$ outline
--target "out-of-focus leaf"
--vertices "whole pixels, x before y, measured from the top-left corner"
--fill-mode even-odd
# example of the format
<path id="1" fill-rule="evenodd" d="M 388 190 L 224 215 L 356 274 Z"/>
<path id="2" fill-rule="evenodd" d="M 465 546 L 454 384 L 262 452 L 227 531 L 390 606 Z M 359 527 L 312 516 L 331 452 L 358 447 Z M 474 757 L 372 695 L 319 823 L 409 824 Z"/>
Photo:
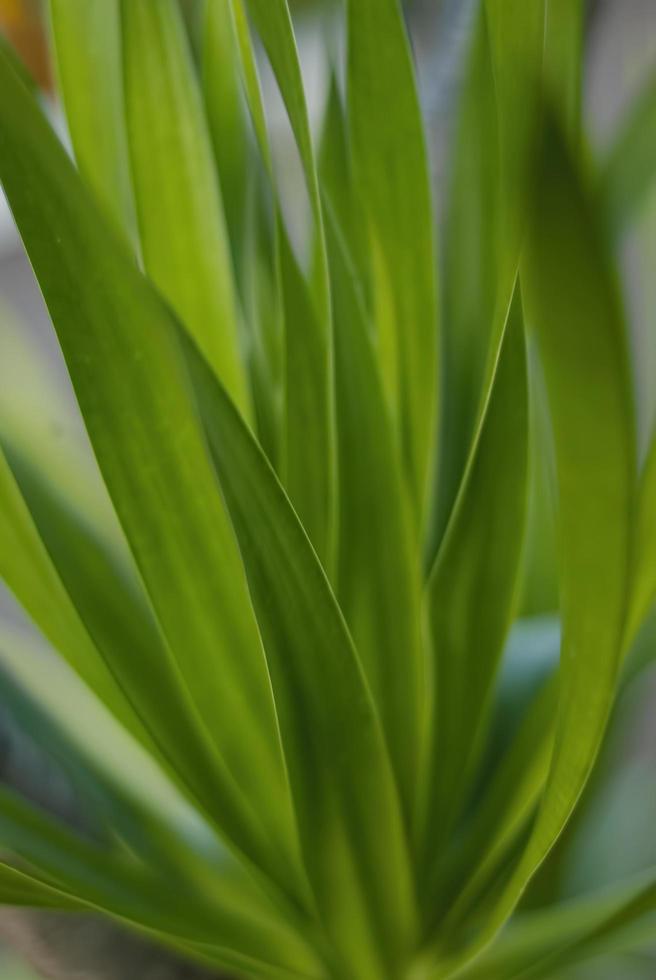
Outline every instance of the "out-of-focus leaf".
<path id="1" fill-rule="evenodd" d="M 241 35 L 242 57 L 246 89 L 256 130 L 261 126 L 262 106 L 252 46 L 241 8 L 247 9 L 268 56 L 284 102 L 301 159 L 312 210 L 318 259 L 316 281 L 308 295 L 286 238 L 278 203 L 274 207 L 278 223 L 277 258 L 280 267 L 283 308 L 290 321 L 286 326 L 284 346 L 284 430 L 281 467 L 292 502 L 303 518 L 312 516 L 307 531 L 329 574 L 334 564 L 336 522 L 335 453 L 332 338 L 329 283 L 322 207 L 309 119 L 296 43 L 286 0 L 234 0 L 235 15 Z M 259 139 L 272 184 L 274 180 L 267 137 L 264 130 Z M 306 413 L 310 408 L 313 420 L 309 428 Z"/>
<path id="2" fill-rule="evenodd" d="M 316 164 L 308 113 L 299 58 L 287 0 L 234 0 L 237 5 L 243 4 L 248 11 L 268 56 L 287 111 L 300 156 L 311 205 L 320 254 L 317 299 L 320 317 L 319 326 L 329 335 L 330 298 L 328 279 L 328 268 L 323 227 L 323 218 Z M 327 393 L 321 392 L 316 396 L 325 398 Z"/>
<path id="3" fill-rule="evenodd" d="M 496 670 L 511 621 L 517 585 L 526 513 L 527 483 L 528 398 L 526 352 L 521 304 L 517 292 L 509 312 L 494 383 L 454 510 L 428 583 L 427 597 L 434 681 L 429 768 L 432 780 L 428 788 L 423 841 L 429 891 L 436 868 L 435 861 L 441 854 L 478 760 Z"/>
<path id="4" fill-rule="evenodd" d="M 156 675 L 148 663 L 132 657 L 127 687 L 168 755 L 228 838 L 290 889 L 295 888 L 296 849 L 269 678 L 233 532 L 218 490 L 189 388 L 171 314 L 144 279 L 83 186 L 40 111 L 5 63 L 0 60 L 0 176 L 52 316 L 98 461 L 167 642 L 150 654 L 158 661 Z M 265 832 L 259 811 L 265 807 L 268 818 Z"/>
<path id="5" fill-rule="evenodd" d="M 254 882 L 244 874 L 218 844 L 208 846 L 207 833 L 193 812 L 186 809 L 150 763 L 98 713 L 97 705 L 88 705 L 71 686 L 62 685 L 51 665 L 37 659 L 25 637 L 2 630 L 0 637 L 3 659 L 8 661 L 8 669 L 2 671 L 2 704 L 9 707 L 13 718 L 37 743 L 44 753 L 70 776 L 81 808 L 92 827 L 106 825 L 111 837 L 125 844 L 135 856 L 167 875 L 171 892 L 178 888 L 193 890 L 206 916 L 214 912 L 220 919 L 227 906 L 240 915 L 248 908 L 252 926 L 279 933 L 282 946 L 290 941 L 290 924 L 276 915 L 274 908 Z M 46 668 L 50 684 L 39 683 L 34 675 Z M 291 939 L 290 952 L 303 949 L 303 942 Z M 178 913 L 182 925 L 188 912 L 181 902 Z M 72 723 L 67 712 L 73 707 L 78 717 Z M 63 688 L 58 696 L 53 696 L 52 687 Z M 239 946 L 239 932 L 232 939 Z"/>
<path id="6" fill-rule="evenodd" d="M 647 458 L 642 472 L 638 491 L 637 518 L 635 529 L 633 584 L 630 609 L 626 631 L 628 648 L 645 618 L 656 594 L 656 436 L 654 434 Z"/>
<path id="7" fill-rule="evenodd" d="M 356 273 L 335 220 L 327 207 L 327 234 L 334 301 L 339 484 L 340 490 L 340 534 L 336 580 L 337 595 L 359 653 L 381 717 L 397 779 L 408 815 L 414 812 L 420 748 L 426 720 L 426 683 L 424 655 L 420 633 L 420 571 L 418 550 L 414 544 L 411 515 L 391 417 L 385 398 L 371 330 L 358 289 Z M 376 555 L 373 562 L 371 548 L 375 541 Z"/>
<path id="8" fill-rule="evenodd" d="M 303 858 L 326 929 L 345 962 L 334 968 L 358 978 L 400 975 L 413 938 L 414 905 L 409 875 L 409 862 L 401 811 L 379 721 L 354 648 L 338 606 L 305 533 L 267 461 L 191 341 L 181 334 L 209 443 L 240 546 L 268 660 L 302 844 Z"/>
<path id="9" fill-rule="evenodd" d="M 21 80 L 31 93 L 35 94 L 38 89 L 38 85 L 35 79 L 12 45 L 5 36 L 4 33 L 0 33 L 0 49 L 5 57 Z"/>
<path id="10" fill-rule="evenodd" d="M 258 439 L 275 469 L 280 474 L 283 463 L 283 430 L 285 418 L 284 393 L 284 327 L 278 263 L 276 254 L 279 244 L 275 219 L 272 215 L 264 179 L 258 179 L 259 175 L 252 180 L 249 188 L 243 265 L 241 282 L 245 319 L 249 333 L 249 341 L 247 351 Z"/>
<path id="11" fill-rule="evenodd" d="M 120 9 L 119 0 L 50 0 L 50 16 L 54 58 L 57 69 L 59 90 L 64 107 L 70 136 L 78 168 L 116 222 L 133 239 L 136 233 L 134 203 L 131 183 L 123 99 Z"/>
<path id="12" fill-rule="evenodd" d="M 524 271 L 529 280 L 532 315 L 540 346 L 553 427 L 557 467 L 563 635 L 560 696 L 553 757 L 540 808 L 527 845 L 478 934 L 454 960 L 460 966 L 490 941 L 512 911 L 530 879 L 558 838 L 582 792 L 596 756 L 612 703 L 621 660 L 630 577 L 631 513 L 635 489 L 635 437 L 622 309 L 597 215 L 556 126 L 550 121 L 539 158 Z"/>
<path id="13" fill-rule="evenodd" d="M 239 49 L 232 14 L 230 0 L 203 0 L 202 61 L 202 78 L 205 107 L 221 185 L 221 189 L 234 257 L 238 261 L 242 250 L 245 231 L 248 185 L 248 168 L 253 164 L 249 155 L 249 135 L 246 123 L 246 108 L 242 92 Z"/>
<path id="14" fill-rule="evenodd" d="M 330 206 L 345 242 L 346 249 L 357 272 L 358 285 L 368 306 L 369 295 L 367 237 L 362 210 L 362 203 L 355 190 L 353 167 L 347 129 L 347 122 L 336 78 L 332 76 L 320 138 L 319 157 L 319 169 L 322 195 L 330 202 Z"/>
<path id="15" fill-rule="evenodd" d="M 503 873 L 509 857 L 529 825 L 534 815 L 547 778 L 552 751 L 558 689 L 552 678 L 530 702 L 512 741 L 500 761 L 482 795 L 474 802 L 471 822 L 466 825 L 460 847 L 462 856 L 460 867 L 467 861 L 468 872 L 456 883 L 452 876 L 447 898 L 451 898 L 447 916 L 440 925 L 440 933 L 448 936 L 450 932 L 471 926 L 485 916 L 487 908 L 494 902 L 494 887 Z"/>
<path id="16" fill-rule="evenodd" d="M 279 218 L 277 227 L 280 282 L 284 321 L 285 381 L 283 442 L 285 449 L 282 466 L 283 482 L 304 528 L 325 568 L 331 569 L 334 558 L 335 496 L 332 491 L 334 486 L 334 428 L 327 408 L 330 403 L 326 396 L 328 351 L 310 288 L 294 256 L 283 222 Z"/>
<path id="17" fill-rule="evenodd" d="M 557 107 L 562 123 L 574 139 L 578 137 L 581 113 L 583 44 L 586 0 L 547 0 L 544 49 L 544 71 L 547 89 L 553 105 Z"/>
<path id="18" fill-rule="evenodd" d="M 201 96 L 178 4 L 173 0 L 126 0 L 122 4 L 125 91 L 127 128 L 138 220 L 145 269 L 182 320 L 247 418 L 250 412 L 250 398 L 240 356 L 236 304 L 231 257 L 222 201 Z"/>
<path id="19" fill-rule="evenodd" d="M 399 0 L 350 0 L 347 6 L 348 28 L 347 113 L 355 166 L 357 191 L 366 215 L 373 259 L 373 300 L 384 381 L 403 450 L 403 458 L 418 524 L 422 523 L 432 465 L 436 421 L 437 339 L 436 262 L 434 240 L 434 217 L 425 140 L 412 57 Z"/>
<path id="20" fill-rule="evenodd" d="M 591 895 L 586 895 L 547 909 L 519 916 L 489 951 L 460 976 L 469 980 L 535 980 L 559 977 L 565 968 L 602 952 L 606 954 L 638 945 L 654 934 L 654 919 L 648 915 L 656 910 L 656 873 L 649 869 L 633 879 Z"/>
<path id="21" fill-rule="evenodd" d="M 438 497 L 430 531 L 428 561 L 432 563 L 453 506 L 464 471 L 473 438 L 481 400 L 498 296 L 496 268 L 498 239 L 498 122 L 486 19 L 481 6 L 473 31 L 455 131 L 446 207 L 442 300 L 443 372 L 437 488 Z"/>
<path id="22" fill-rule="evenodd" d="M 652 75 L 648 82 L 627 113 L 604 161 L 600 181 L 600 192 L 605 209 L 609 230 L 616 240 L 621 239 L 644 198 L 656 172 L 656 75 Z"/>
<path id="23" fill-rule="evenodd" d="M 115 715 L 133 730 L 140 727 L 121 690 L 93 644 L 54 567 L 3 452 L 0 449 L 0 576 L 36 624 L 67 660 L 73 668 Z"/>
<path id="24" fill-rule="evenodd" d="M 61 893 L 56 889 L 32 877 L 28 874 L 0 860 L 0 902 L 4 905 L 55 908 L 79 908 L 79 902 L 73 898 Z"/>
<path id="25" fill-rule="evenodd" d="M 322 971 L 311 952 L 277 921 L 253 913 L 252 903 L 244 901 L 229 881 L 223 889 L 223 902 L 206 909 L 195 892 L 176 882 L 175 890 L 170 889 L 170 880 L 145 869 L 120 851 L 104 849 L 74 834 L 0 786 L 0 842 L 29 865 L 35 878 L 78 900 L 81 905 L 113 916 L 156 934 L 175 946 L 201 944 L 212 961 L 228 969 L 254 970 L 259 974 L 272 977 L 298 974 L 319 977 Z"/>

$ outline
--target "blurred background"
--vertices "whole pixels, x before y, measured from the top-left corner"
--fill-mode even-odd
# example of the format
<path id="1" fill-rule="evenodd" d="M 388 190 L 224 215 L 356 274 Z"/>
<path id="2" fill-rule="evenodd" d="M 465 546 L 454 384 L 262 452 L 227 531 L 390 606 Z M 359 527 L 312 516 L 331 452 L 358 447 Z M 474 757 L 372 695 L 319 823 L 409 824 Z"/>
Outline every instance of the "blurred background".
<path id="1" fill-rule="evenodd" d="M 640 637 L 632 662 L 633 666 L 618 703 L 608 737 L 580 813 L 558 846 L 550 877 L 539 876 L 525 902 L 536 907 L 549 895 L 574 896 L 656 863 L 656 707 L 655 624 L 649 622 Z M 46 423 L 65 415 L 70 426 L 77 424 L 71 395 L 49 321 L 4 200 L 0 201 L 0 403 L 19 413 L 35 403 L 29 386 L 41 385 L 39 404 L 60 407 Z M 586 25 L 585 114 L 587 133 L 592 155 L 603 157 L 627 106 L 656 67 L 656 0 L 590 0 Z M 430 133 L 436 202 L 444 192 L 450 128 L 475 3 L 471 0 L 415 0 L 407 3 L 407 13 L 418 62 L 422 98 Z M 641 438 L 643 447 L 656 413 L 656 188 L 623 244 L 621 258 L 622 280 L 630 322 Z M 296 0 L 293 7 L 314 123 L 320 122 L 330 68 L 324 51 L 339 50 L 340 39 L 330 1 Z M 52 76 L 43 11 L 38 0 L 0 0 L 0 31 L 16 49 L 43 92 L 43 98 L 56 125 L 60 125 L 58 109 L 52 95 Z M 592 963 L 567 975 L 573 980 L 650 980 L 656 977 L 656 943 L 624 958 Z M 296 158 L 291 147 L 283 111 L 269 71 L 263 66 L 265 94 L 273 119 L 275 151 L 288 165 L 282 168 L 291 191 L 297 183 Z M 0 941 L 0 979 L 30 980 L 35 974 Z M 0 714 L 0 773 L 9 749 Z M 10 616 L 18 615 L 8 596 L 0 592 L 0 611 Z M 26 367 L 27 352 L 36 353 L 41 373 Z M 183 0 L 192 30 L 195 0 Z M 334 41 L 329 46 L 319 43 L 328 33 Z M 91 974 L 75 972 L 81 980 Z"/>

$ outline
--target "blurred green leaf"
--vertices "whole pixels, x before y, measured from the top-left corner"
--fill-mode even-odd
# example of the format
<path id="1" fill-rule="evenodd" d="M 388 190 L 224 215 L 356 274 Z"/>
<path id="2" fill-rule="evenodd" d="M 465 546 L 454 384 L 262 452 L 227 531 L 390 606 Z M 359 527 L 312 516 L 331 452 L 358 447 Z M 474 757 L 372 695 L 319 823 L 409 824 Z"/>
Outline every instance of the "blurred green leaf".
<path id="1" fill-rule="evenodd" d="M 334 300 L 337 408 L 340 494 L 340 538 L 336 593 L 357 647 L 382 720 L 394 769 L 408 816 L 414 815 L 421 749 L 426 719 L 426 666 L 420 632 L 420 562 L 412 531 L 412 519 L 390 412 L 386 402 L 370 324 L 367 320 L 353 264 L 332 212 L 327 207 L 327 233 Z M 378 542 L 376 561 L 371 561 L 371 542 Z"/>
<path id="2" fill-rule="evenodd" d="M 128 138 L 138 220 L 145 269 L 191 333 L 245 415 L 250 416 L 250 397 L 240 356 L 236 299 L 230 250 L 218 178 L 213 164 L 212 146 L 183 22 L 175 0 L 164 0 L 154 5 L 148 0 L 128 0 L 122 4 L 125 91 Z"/>
<path id="3" fill-rule="evenodd" d="M 356 653 L 327 580 L 303 530 L 271 468 L 197 350 L 182 337 L 215 465 L 237 534 L 269 664 L 306 867 L 325 927 L 340 956 L 335 969 L 342 972 L 341 957 L 354 977 L 393 976 L 403 969 L 413 939 L 414 907 L 406 842 L 399 804 L 379 723 Z"/>
<path id="4" fill-rule="evenodd" d="M 545 135 L 538 164 L 524 274 L 528 276 L 534 325 L 539 339 L 554 433 L 557 467 L 563 633 L 560 696 L 554 751 L 545 791 L 528 843 L 504 886 L 496 896 L 487 923 L 454 962 L 461 964 L 486 945 L 511 913 L 531 876 L 547 855 L 565 825 L 584 786 L 598 750 L 613 699 L 621 659 L 629 582 L 630 518 L 635 486 L 635 438 L 623 316 L 598 219 L 558 129 L 551 122 Z M 588 397 L 580 398 L 583 384 Z"/>
<path id="5" fill-rule="evenodd" d="M 347 6 L 348 29 L 347 116 L 355 169 L 357 192 L 366 215 L 372 260 L 373 302 L 382 375 L 402 447 L 404 464 L 418 527 L 423 521 L 435 444 L 438 331 L 433 205 L 430 188 L 428 159 L 412 57 L 399 0 L 350 0 Z"/>
<path id="6" fill-rule="evenodd" d="M 521 303 L 517 292 L 509 311 L 494 382 L 456 503 L 428 583 L 426 599 L 429 619 L 434 683 L 429 770 L 431 782 L 428 789 L 423 844 L 423 866 L 429 893 L 435 884 L 436 863 L 442 855 L 479 757 L 495 674 L 513 614 L 526 516 L 528 415 L 527 364 Z"/>
<path id="7" fill-rule="evenodd" d="M 50 0 L 50 15 L 53 55 L 58 75 L 58 90 L 64 105 L 69 132 L 78 168 L 116 223 L 133 240 L 136 234 L 136 220 L 130 173 L 123 98 L 121 25 L 119 0 Z"/>
<path id="8" fill-rule="evenodd" d="M 269 681 L 237 548 L 208 457 L 178 347 L 171 315 L 135 268 L 130 257 L 96 209 L 38 109 L 6 64 L 0 61 L 0 174 L 55 324 L 99 463 L 165 637 L 155 681 L 148 664 L 133 658 L 130 691 L 166 753 L 232 842 L 288 887 L 297 858 Z M 267 830 L 245 795 L 245 782 L 268 810 Z"/>
<path id="9" fill-rule="evenodd" d="M 656 75 L 652 75 L 629 109 L 618 130 L 603 162 L 600 179 L 600 192 L 606 212 L 609 229 L 615 240 L 621 239 L 639 208 L 656 173 L 656 139 L 654 135 L 656 128 Z"/>

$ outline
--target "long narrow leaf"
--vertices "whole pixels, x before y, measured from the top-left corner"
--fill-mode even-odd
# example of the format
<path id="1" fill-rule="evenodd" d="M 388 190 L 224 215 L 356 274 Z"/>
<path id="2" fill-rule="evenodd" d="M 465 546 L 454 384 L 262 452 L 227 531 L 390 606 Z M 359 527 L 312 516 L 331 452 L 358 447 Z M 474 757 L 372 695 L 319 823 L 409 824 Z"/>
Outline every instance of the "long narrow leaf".
<path id="1" fill-rule="evenodd" d="M 439 855 L 460 807 L 478 755 L 495 674 L 511 621 L 518 577 L 526 513 L 527 481 L 528 401 L 526 354 L 521 306 L 517 293 L 509 314 L 492 393 L 455 508 L 428 584 L 427 598 L 435 688 L 429 770 L 433 777 L 427 801 L 425 854 Z"/>
<path id="2" fill-rule="evenodd" d="M 371 328 L 366 316 L 354 269 L 334 218 L 327 208 L 327 231 L 334 300 L 340 499 L 340 541 L 337 575 L 337 596 L 353 636 L 382 719 L 396 776 L 408 815 L 414 812 L 421 742 L 425 731 L 426 714 L 424 654 L 420 632 L 420 559 L 412 533 L 412 520 L 392 420 L 384 394 Z M 372 544 L 377 550 L 372 562 Z"/>
<path id="3" fill-rule="evenodd" d="M 323 572 L 303 530 L 271 468 L 197 350 L 181 335 L 215 464 L 240 545 L 269 664 L 302 844 L 303 857 L 327 931 L 354 977 L 396 976 L 401 969 L 412 941 L 413 910 L 407 850 L 400 809 L 378 719 L 351 640 Z M 337 964 L 338 975 L 347 968 Z"/>
<path id="4" fill-rule="evenodd" d="M 597 753 L 612 702 L 622 653 L 629 584 L 630 520 L 635 488 L 635 440 L 625 336 L 620 302 L 595 213 L 557 128 L 549 125 L 539 162 L 525 271 L 530 289 L 532 314 L 540 344 L 554 434 L 558 475 L 563 641 L 559 713 L 549 777 L 531 837 L 512 875 L 498 896 L 482 930 L 463 955 L 465 960 L 488 943 L 514 908 L 530 878 L 546 856 L 565 825 L 583 789 Z M 589 396 L 580 397 L 583 383 Z"/>
<path id="5" fill-rule="evenodd" d="M 130 174 L 123 101 L 120 11 L 119 0 L 50 0 L 51 27 L 59 88 L 78 167 L 117 223 L 132 238 L 136 232 L 134 204 Z"/>
<path id="6" fill-rule="evenodd" d="M 210 137 L 179 7 L 175 0 L 127 0 L 121 6 L 125 69 L 125 91 L 129 146 L 140 235 L 146 271 L 181 318 L 240 408 L 249 416 L 249 393 L 239 353 L 236 301 L 230 250 L 218 180 L 214 166 Z"/>
<path id="7" fill-rule="evenodd" d="M 179 353 L 172 316 L 134 266 L 131 259 L 95 207 L 38 108 L 7 65 L 0 60 L 0 175 L 55 324 L 99 464 L 167 640 L 158 689 L 146 665 L 135 659 L 133 679 L 139 679 L 139 696 L 180 765 L 232 840 L 293 889 L 295 848 L 269 680 L 234 535 L 219 495 Z M 269 849 L 259 816 L 245 803 L 246 788 L 252 805 L 260 793 L 260 808 L 266 808 L 277 846 Z"/>
<path id="8" fill-rule="evenodd" d="M 418 522 L 421 523 L 432 459 L 436 418 L 437 340 L 436 267 L 433 226 L 434 222 L 426 147 L 411 52 L 399 0 L 350 0 L 348 7 L 348 77 L 347 112 L 356 169 L 357 188 L 366 212 L 374 261 L 375 304 L 383 374 L 404 454 L 404 461 Z"/>

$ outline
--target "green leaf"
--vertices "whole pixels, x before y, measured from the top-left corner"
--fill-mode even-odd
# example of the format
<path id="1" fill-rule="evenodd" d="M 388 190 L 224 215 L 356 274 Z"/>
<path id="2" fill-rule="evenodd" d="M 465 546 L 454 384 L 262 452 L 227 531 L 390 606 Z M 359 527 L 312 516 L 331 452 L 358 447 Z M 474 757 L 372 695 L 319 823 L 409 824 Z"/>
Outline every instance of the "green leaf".
<path id="1" fill-rule="evenodd" d="M 630 880 L 619 883 L 598 893 L 587 894 L 544 910 L 518 916 L 491 950 L 461 976 L 470 980 L 535 980 L 559 976 L 568 967 L 602 952 L 607 955 L 614 951 L 627 949 L 653 935 L 653 918 L 647 917 L 656 907 L 656 874 L 652 868 Z M 647 930 L 640 931 L 641 920 L 647 923 Z"/>
<path id="2" fill-rule="evenodd" d="M 145 662 L 133 657 L 128 691 L 157 733 L 157 739 L 229 840 L 292 891 L 296 888 L 298 865 L 269 678 L 233 532 L 218 489 L 190 392 L 170 313 L 144 279 L 83 186 L 39 110 L 6 63 L 0 60 L 0 176 L 55 325 L 99 464 L 163 632 L 162 643 Z"/>
<path id="3" fill-rule="evenodd" d="M 259 35 L 270 62 L 285 105 L 301 159 L 320 250 L 320 260 L 317 298 L 320 316 L 320 325 L 328 333 L 330 318 L 330 301 L 327 260 L 323 227 L 323 219 L 316 164 L 308 113 L 299 58 L 287 0 L 233 0 L 237 6 L 244 4 Z"/>
<path id="4" fill-rule="evenodd" d="M 331 569 L 334 562 L 335 495 L 333 491 L 335 478 L 334 467 L 334 428 L 327 407 L 331 402 L 327 387 L 328 377 L 325 366 L 330 362 L 330 354 L 314 303 L 310 287 L 298 265 L 280 216 L 277 225 L 280 285 L 284 320 L 285 381 L 283 482 L 304 528 L 325 568 Z"/>
<path id="5" fill-rule="evenodd" d="M 294 958 L 305 945 L 293 937 L 289 923 L 282 919 L 262 891 L 233 862 L 192 811 L 185 807 L 152 764 L 86 699 L 38 654 L 26 637 L 3 630 L 0 637 L 3 655 L 8 654 L 8 669 L 2 669 L 2 705 L 8 707 L 16 724 L 38 743 L 41 752 L 61 767 L 71 778 L 81 812 L 92 829 L 106 827 L 109 839 L 116 839 L 147 866 L 166 876 L 170 885 L 195 893 L 194 908 L 178 904 L 179 929 L 194 929 L 199 907 L 204 917 L 214 915 L 225 923 L 225 908 L 234 912 L 231 943 L 255 954 L 259 938 L 250 946 L 235 925 L 246 913 L 252 928 L 259 928 L 273 958 L 286 942 L 288 951 Z M 64 873 L 58 883 L 74 888 Z M 280 945 L 271 942 L 271 936 L 280 937 Z M 107 905 L 112 908 L 108 894 Z"/>
<path id="6" fill-rule="evenodd" d="M 432 465 L 436 416 L 437 340 L 436 263 L 434 239 L 434 216 L 424 132 L 411 53 L 399 0 L 348 0 L 348 25 L 347 112 L 358 192 L 366 214 L 373 258 L 374 305 L 384 380 L 403 449 L 404 464 L 418 521 L 421 525 Z"/>
<path id="7" fill-rule="evenodd" d="M 548 854 L 570 816 L 589 775 L 601 741 L 612 702 L 622 655 L 630 572 L 631 514 L 635 490 L 635 436 L 622 309 L 596 214 L 558 130 L 550 122 L 538 162 L 524 274 L 531 298 L 532 319 L 539 341 L 554 434 L 557 469 L 563 639 L 560 696 L 554 751 L 547 783 L 528 844 L 503 889 L 497 894 L 490 915 L 475 940 L 451 963 L 459 965 L 485 946 L 511 913 L 532 875 Z"/>
<path id="8" fill-rule="evenodd" d="M 532 153 L 540 122 L 541 112 L 539 81 L 542 74 L 545 33 L 545 6 L 548 0 L 484 0 L 488 31 L 499 128 L 500 180 L 500 207 L 497 268 L 501 281 L 501 302 L 505 302 L 503 295 L 504 284 L 514 278 L 521 241 L 526 222 L 525 197 L 528 186 Z"/>
<path id="9" fill-rule="evenodd" d="M 238 29 L 241 33 L 242 59 L 246 90 L 256 131 L 262 126 L 263 111 L 252 46 L 243 17 L 243 6 L 247 9 L 268 56 L 284 102 L 299 152 L 311 205 L 318 255 L 317 278 L 309 294 L 296 266 L 283 225 L 277 199 L 274 207 L 277 223 L 276 257 L 280 272 L 283 312 L 289 323 L 285 325 L 283 453 L 281 472 L 285 473 L 288 492 L 301 517 L 308 520 L 306 531 L 329 573 L 333 567 L 336 526 L 335 493 L 333 365 L 330 296 L 324 225 L 315 158 L 301 71 L 287 0 L 233 0 Z M 267 137 L 264 130 L 259 139 L 275 199 L 276 193 Z M 305 412 L 310 409 L 313 421 L 309 425 Z M 311 461 L 308 457 L 308 442 L 312 446 Z"/>
<path id="10" fill-rule="evenodd" d="M 584 31 L 586 11 L 586 0 L 547 0 L 546 9 L 544 52 L 544 69 L 547 89 L 553 105 L 558 108 L 561 122 L 574 140 L 578 139 L 581 119 Z"/>
<path id="11" fill-rule="evenodd" d="M 327 207 L 327 234 L 334 301 L 336 393 L 339 453 L 340 521 L 339 558 L 336 577 L 337 597 L 352 634 L 381 717 L 397 779 L 408 816 L 414 814 L 421 742 L 426 720 L 424 653 L 420 633 L 420 562 L 412 531 L 412 519 L 390 412 L 386 402 L 371 330 L 358 289 L 356 274 L 334 218 Z"/>
<path id="12" fill-rule="evenodd" d="M 456 123 L 446 201 L 442 311 L 443 355 L 441 422 L 437 483 L 438 496 L 430 530 L 428 565 L 432 564 L 454 504 L 469 454 L 479 413 L 497 303 L 501 301 L 497 271 L 499 203 L 498 123 L 487 24 L 482 6 L 475 22 Z"/>
<path id="13" fill-rule="evenodd" d="M 344 239 L 346 248 L 356 269 L 359 286 L 369 307 L 368 256 L 367 236 L 362 209 L 362 203 L 356 190 L 345 112 L 335 75 L 331 79 L 320 139 L 319 154 L 319 175 L 324 202 L 328 200 L 335 219 Z"/>
<path id="14" fill-rule="evenodd" d="M 79 901 L 36 879 L 0 860 L 0 905 L 6 905 L 19 906 L 74 909 L 79 907 Z"/>
<path id="15" fill-rule="evenodd" d="M 379 722 L 352 642 L 323 571 L 296 516 L 269 464 L 191 341 L 181 334 L 211 451 L 240 546 L 269 665 L 301 839 L 303 857 L 325 927 L 344 962 L 338 962 L 335 974 L 366 978 L 399 976 L 413 938 L 413 909 L 407 849 L 399 804 Z"/>
<path id="16" fill-rule="evenodd" d="M 492 390 L 475 441 L 456 504 L 428 583 L 427 598 L 434 683 L 429 764 L 431 782 L 428 788 L 423 856 L 430 886 L 430 875 L 435 873 L 435 859 L 441 855 L 478 761 L 495 674 L 513 614 L 525 525 L 527 490 L 528 414 L 527 368 L 522 309 L 517 291 L 509 313 Z"/>
<path id="17" fill-rule="evenodd" d="M 121 690 L 90 638 L 48 554 L 5 456 L 0 448 L 0 577 L 42 632 L 62 654 L 79 675 L 117 717 L 133 730 L 140 727 Z"/>
<path id="18" fill-rule="evenodd" d="M 240 53 L 232 13 L 230 0 L 203 0 L 202 59 L 202 85 L 207 118 L 220 180 L 222 196 L 235 260 L 239 262 L 245 231 L 249 169 L 254 165 L 250 152 L 245 102 L 242 93 Z"/>
<path id="19" fill-rule="evenodd" d="M 647 458 L 639 482 L 635 533 L 633 583 L 630 611 L 627 622 L 626 633 L 627 650 L 648 613 L 656 593 L 656 434 L 652 439 Z"/>
<path id="20" fill-rule="evenodd" d="M 123 853 L 105 849 L 76 835 L 0 786 L 0 841 L 34 869 L 34 876 L 90 909 L 102 912 L 154 933 L 174 945 L 203 944 L 209 957 L 216 963 L 227 968 L 254 969 L 265 976 L 293 975 L 322 976 L 316 960 L 289 930 L 284 930 L 279 922 L 254 913 L 251 901 L 245 902 L 229 881 L 222 889 L 222 902 L 209 909 L 181 882 L 145 869 Z"/>
<path id="21" fill-rule="evenodd" d="M 173 0 L 162 0 L 154 5 L 148 0 L 128 0 L 122 3 L 125 90 L 128 137 L 143 258 L 146 271 L 184 323 L 247 418 L 250 411 L 246 377 L 240 358 L 236 302 L 231 256 L 219 186 L 201 96 L 178 4 Z"/>
<path id="22" fill-rule="evenodd" d="M 651 184 L 656 172 L 656 75 L 652 75 L 624 117 L 603 163 L 600 179 L 600 192 L 605 208 L 608 227 L 615 240 L 620 240 L 635 216 Z"/>
<path id="23" fill-rule="evenodd" d="M 78 168 L 116 223 L 132 240 L 136 234 L 136 220 L 130 174 L 123 96 L 120 11 L 119 0 L 50 0 L 50 16 L 54 58 L 56 66 L 59 92 L 64 106 L 68 128 Z"/>

